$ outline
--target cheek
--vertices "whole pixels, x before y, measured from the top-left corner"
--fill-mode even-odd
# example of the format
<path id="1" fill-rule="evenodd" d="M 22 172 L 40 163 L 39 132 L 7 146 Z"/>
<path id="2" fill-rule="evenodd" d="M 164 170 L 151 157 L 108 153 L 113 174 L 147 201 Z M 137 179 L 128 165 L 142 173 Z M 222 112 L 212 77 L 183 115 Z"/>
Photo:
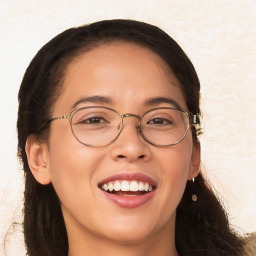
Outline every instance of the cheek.
<path id="1" fill-rule="evenodd" d="M 187 179 L 191 164 L 191 159 L 193 147 L 191 136 L 187 136 L 183 141 L 176 145 L 168 148 L 163 148 L 163 150 L 158 152 L 158 158 L 162 160 L 158 162 L 162 163 L 161 164 L 161 168 L 167 177 L 167 178 L 171 183 L 171 181 L 176 182 L 175 178 Z"/>
<path id="2" fill-rule="evenodd" d="M 165 212 L 165 217 L 168 218 L 172 212 L 175 212 L 184 192 L 190 169 L 191 162 L 192 146 L 192 141 L 188 139 L 173 147 L 164 150 L 158 154 L 158 158 L 162 160 L 157 162 L 161 163 L 160 167 L 161 173 L 163 176 L 161 179 L 162 181 L 159 187 L 159 191 L 158 192 L 162 194 L 161 199 L 164 201 L 158 205 L 161 207 L 159 210 Z"/>
<path id="3" fill-rule="evenodd" d="M 51 131 L 50 142 L 50 173 L 52 180 L 53 185 L 62 203 L 75 201 L 73 199 L 79 195 L 83 195 L 84 198 L 92 193 L 92 177 L 100 162 L 99 159 L 103 157 L 96 151 L 79 143 L 74 137 L 69 127 L 63 127 L 68 129 L 59 130 L 56 128 Z"/>

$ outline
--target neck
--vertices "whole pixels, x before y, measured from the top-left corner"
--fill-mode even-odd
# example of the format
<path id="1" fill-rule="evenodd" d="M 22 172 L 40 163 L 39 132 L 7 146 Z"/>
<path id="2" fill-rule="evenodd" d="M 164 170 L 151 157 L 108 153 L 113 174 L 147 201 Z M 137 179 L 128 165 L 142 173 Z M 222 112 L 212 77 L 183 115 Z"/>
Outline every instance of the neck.
<path id="1" fill-rule="evenodd" d="M 108 241 L 99 239 L 99 243 L 90 243 L 89 241 L 85 241 L 79 244 L 78 243 L 74 246 L 70 246 L 68 256 L 81 256 L 85 255 L 96 256 L 102 255 L 107 256 L 153 256 L 157 255 L 160 256 L 178 256 L 175 246 L 170 243 L 168 245 L 163 243 L 162 241 L 157 241 L 159 242 L 154 241 L 141 243 L 138 242 L 134 243 L 123 243 L 112 241 Z"/>
<path id="2" fill-rule="evenodd" d="M 70 230 L 67 225 L 69 244 L 69 251 L 68 256 L 81 256 L 85 255 L 96 256 L 102 255 L 107 256 L 156 256 L 154 255 L 163 256 L 178 256 L 175 245 L 175 225 L 169 223 L 164 229 L 150 237 L 144 238 L 140 240 L 130 241 L 118 241 L 104 237 L 98 236 L 90 232 L 83 230 L 75 229 Z"/>

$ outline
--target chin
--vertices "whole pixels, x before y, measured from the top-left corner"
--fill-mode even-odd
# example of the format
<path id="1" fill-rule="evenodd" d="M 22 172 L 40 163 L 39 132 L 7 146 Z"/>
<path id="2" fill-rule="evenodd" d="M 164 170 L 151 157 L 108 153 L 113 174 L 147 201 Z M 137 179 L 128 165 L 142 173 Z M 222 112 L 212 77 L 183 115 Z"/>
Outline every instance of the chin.
<path id="1" fill-rule="evenodd" d="M 163 223 L 153 223 L 152 220 L 154 218 L 145 218 L 146 217 L 140 218 L 130 219 L 122 218 L 122 220 L 117 221 L 117 219 L 109 221 L 110 225 L 101 226 L 101 234 L 106 238 L 121 244 L 135 244 L 142 243 L 143 241 L 147 241 L 152 237 L 157 236 L 157 234 L 161 232 L 165 227 L 169 226 L 166 222 L 163 226 Z"/>
<path id="2" fill-rule="evenodd" d="M 131 231 L 129 230 L 115 230 L 109 234 L 108 235 L 108 239 L 110 239 L 121 244 L 127 244 L 127 245 L 131 244 L 135 244 L 140 243 L 144 241 L 148 240 L 149 237 L 151 237 L 153 232 L 148 230 L 142 230 L 141 228 L 137 227 L 136 229 Z"/>

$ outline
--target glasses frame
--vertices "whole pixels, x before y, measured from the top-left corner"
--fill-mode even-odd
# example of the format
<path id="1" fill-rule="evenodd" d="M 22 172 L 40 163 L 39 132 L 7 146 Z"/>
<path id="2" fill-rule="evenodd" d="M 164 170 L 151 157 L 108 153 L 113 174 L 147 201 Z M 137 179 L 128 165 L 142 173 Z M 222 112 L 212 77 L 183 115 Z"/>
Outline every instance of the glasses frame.
<path id="1" fill-rule="evenodd" d="M 84 145 L 92 147 L 101 147 L 109 145 L 118 139 L 124 127 L 124 118 L 131 117 L 133 117 L 139 119 L 139 122 L 137 126 L 137 129 L 142 138 L 150 144 L 157 147 L 165 147 L 177 145 L 179 143 L 185 138 L 191 125 L 199 125 L 200 123 L 199 117 L 182 109 L 175 107 L 160 107 L 151 109 L 147 111 L 141 116 L 135 114 L 129 113 L 122 114 L 122 115 L 117 111 L 111 108 L 102 106 L 86 106 L 88 107 L 84 107 L 73 110 L 69 115 L 65 115 L 51 118 L 48 121 L 49 124 L 53 121 L 63 119 L 69 119 L 71 130 L 73 134 L 77 141 Z M 121 122 L 121 128 L 116 137 L 108 143 L 107 144 L 99 145 L 94 145 L 85 143 L 78 139 L 74 131 L 73 130 L 72 123 L 72 119 L 75 113 L 83 109 L 88 109 L 90 108 L 101 108 L 110 110 L 114 112 L 120 116 L 122 121 Z M 141 130 L 141 120 L 146 114 L 150 112 L 159 109 L 170 109 L 179 111 L 185 114 L 186 117 L 188 118 L 189 124 L 186 130 L 184 135 L 180 140 L 175 143 L 164 145 L 160 145 L 156 143 L 153 142 L 146 137 L 145 136 Z"/>

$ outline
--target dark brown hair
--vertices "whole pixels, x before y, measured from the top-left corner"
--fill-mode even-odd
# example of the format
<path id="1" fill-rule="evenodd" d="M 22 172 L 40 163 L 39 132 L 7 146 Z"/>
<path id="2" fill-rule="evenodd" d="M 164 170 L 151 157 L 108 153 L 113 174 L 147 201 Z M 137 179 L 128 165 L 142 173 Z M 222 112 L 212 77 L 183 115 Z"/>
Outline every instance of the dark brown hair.
<path id="1" fill-rule="evenodd" d="M 79 27 L 68 29 L 54 38 L 43 47 L 34 58 L 27 69 L 22 82 L 19 93 L 19 106 L 17 126 L 18 130 L 18 154 L 23 164 L 25 175 L 24 214 L 24 232 L 27 249 L 30 256 L 57 255 L 63 256 L 68 254 L 68 243 L 67 234 L 59 200 L 52 185 L 41 185 L 34 178 L 29 168 L 25 148 L 25 144 L 29 135 L 34 134 L 41 140 L 46 140 L 49 133 L 49 125 L 47 121 L 51 116 L 51 109 L 61 92 L 63 80 L 65 79 L 65 72 L 69 64 L 80 55 L 100 45 L 107 44 L 118 41 L 131 42 L 147 48 L 159 55 L 166 62 L 180 82 L 182 91 L 189 111 L 200 116 L 199 102 L 200 98 L 200 83 L 193 65 L 178 44 L 168 35 L 157 27 L 141 22 L 130 20 L 110 20 L 102 21 Z M 236 256 L 241 255 L 243 241 L 230 227 L 225 211 L 204 178 L 200 173 L 195 182 L 195 186 L 197 190 L 198 202 L 192 202 L 191 197 L 193 188 L 191 182 L 187 182 L 183 197 L 177 209 L 176 226 L 176 246 L 180 256 L 204 255 L 225 256 L 229 255 Z M 197 132 L 193 130 L 193 138 L 197 141 Z"/>

